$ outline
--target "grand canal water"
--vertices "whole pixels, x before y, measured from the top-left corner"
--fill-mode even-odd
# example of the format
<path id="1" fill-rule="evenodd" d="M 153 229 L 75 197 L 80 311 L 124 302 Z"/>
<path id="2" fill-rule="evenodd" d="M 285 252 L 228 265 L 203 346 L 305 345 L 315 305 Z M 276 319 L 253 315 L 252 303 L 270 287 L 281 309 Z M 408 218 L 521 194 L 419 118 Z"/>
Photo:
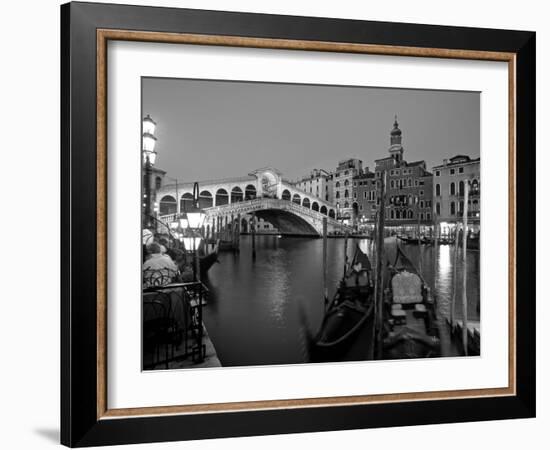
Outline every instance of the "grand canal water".
<path id="1" fill-rule="evenodd" d="M 233 366 L 300 363 L 308 362 L 304 344 L 306 328 L 315 332 L 320 324 L 323 313 L 322 258 L 322 239 L 268 236 L 257 236 L 256 244 L 257 254 L 255 261 L 252 260 L 251 236 L 241 236 L 240 253 L 220 253 L 218 263 L 212 267 L 204 281 L 211 291 L 209 302 L 204 311 L 204 321 L 223 366 Z M 420 253 L 422 253 L 422 273 L 427 282 L 433 287 L 434 267 L 437 267 L 435 291 L 442 315 L 449 316 L 453 281 L 454 246 L 440 246 L 436 265 L 433 258 L 434 252 L 432 247 L 405 245 L 401 247 L 416 266 L 420 267 Z M 467 272 L 468 320 L 479 320 L 479 251 L 467 251 Z M 329 299 L 333 296 L 343 273 L 344 257 L 344 239 L 328 239 L 328 279 Z M 348 255 L 351 260 L 357 244 L 372 258 L 372 245 L 370 240 L 349 239 L 348 244 Z M 462 296 L 462 265 L 459 257 L 457 273 L 456 315 L 461 318 L 460 308 Z M 386 245 L 388 256 L 395 252 L 395 244 L 391 242 Z"/>

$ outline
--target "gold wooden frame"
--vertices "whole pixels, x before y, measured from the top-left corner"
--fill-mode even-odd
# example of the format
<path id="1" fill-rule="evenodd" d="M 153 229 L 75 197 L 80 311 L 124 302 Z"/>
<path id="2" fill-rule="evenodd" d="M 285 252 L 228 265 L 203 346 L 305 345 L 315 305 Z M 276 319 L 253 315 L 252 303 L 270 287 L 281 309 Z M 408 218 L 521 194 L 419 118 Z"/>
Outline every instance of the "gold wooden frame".
<path id="1" fill-rule="evenodd" d="M 240 37 L 230 36 L 166 33 L 105 29 L 97 29 L 97 355 L 97 419 L 104 419 L 137 416 L 208 413 L 335 406 L 413 401 L 508 396 L 516 396 L 516 164 L 516 57 L 515 53 L 380 45 Z M 114 40 L 260 48 L 370 54 L 417 57 L 429 57 L 497 61 L 508 62 L 509 84 L 509 203 L 509 230 L 508 235 L 509 257 L 509 298 L 508 387 L 481 389 L 439 391 L 393 394 L 255 401 L 193 405 L 156 406 L 136 408 L 107 409 L 107 294 L 106 290 L 107 258 L 107 222 L 106 217 L 107 207 L 107 114 L 107 44 L 108 40 Z"/>

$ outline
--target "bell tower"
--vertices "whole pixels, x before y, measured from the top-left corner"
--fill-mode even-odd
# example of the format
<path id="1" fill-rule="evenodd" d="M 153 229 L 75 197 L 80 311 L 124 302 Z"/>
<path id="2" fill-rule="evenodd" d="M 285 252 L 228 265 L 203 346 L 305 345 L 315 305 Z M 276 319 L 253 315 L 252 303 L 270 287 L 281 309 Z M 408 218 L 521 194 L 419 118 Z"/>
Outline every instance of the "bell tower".
<path id="1" fill-rule="evenodd" d="M 402 132 L 399 128 L 397 120 L 397 114 L 394 120 L 393 128 L 390 133 L 390 145 L 389 152 L 393 159 L 397 162 L 401 162 L 403 159 L 402 133 Z"/>

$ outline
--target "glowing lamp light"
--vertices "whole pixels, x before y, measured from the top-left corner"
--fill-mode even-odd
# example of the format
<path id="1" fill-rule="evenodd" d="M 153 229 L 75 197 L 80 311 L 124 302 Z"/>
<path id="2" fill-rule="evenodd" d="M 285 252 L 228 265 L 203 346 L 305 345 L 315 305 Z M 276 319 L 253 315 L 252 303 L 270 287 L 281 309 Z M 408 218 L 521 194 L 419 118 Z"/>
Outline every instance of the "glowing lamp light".
<path id="1" fill-rule="evenodd" d="M 203 224 L 205 218 L 205 214 L 201 212 L 193 212 L 191 213 L 187 213 L 187 218 L 189 225 L 189 227 L 194 229 L 201 228 Z"/>
<path id="2" fill-rule="evenodd" d="M 149 133 L 144 133 L 143 136 L 143 150 L 146 152 L 153 152 L 155 147 L 156 143 L 157 140 L 155 136 Z"/>
<path id="3" fill-rule="evenodd" d="M 186 250 L 189 251 L 194 250 L 198 248 L 202 240 L 202 238 L 197 236 L 191 236 L 189 237 L 184 237 L 183 236 L 182 241 Z"/>
<path id="4" fill-rule="evenodd" d="M 150 116 L 149 113 L 143 120 L 142 125 L 143 123 L 143 133 L 147 133 L 151 135 L 154 135 L 156 124 Z"/>
<path id="5" fill-rule="evenodd" d="M 179 221 L 179 223 L 180 227 L 184 229 L 188 227 L 188 220 L 184 218 L 180 218 Z"/>
<path id="6" fill-rule="evenodd" d="M 177 230 L 179 223 L 178 225 L 178 221 L 172 221 L 170 224 L 170 228 L 175 230 L 176 228 Z"/>

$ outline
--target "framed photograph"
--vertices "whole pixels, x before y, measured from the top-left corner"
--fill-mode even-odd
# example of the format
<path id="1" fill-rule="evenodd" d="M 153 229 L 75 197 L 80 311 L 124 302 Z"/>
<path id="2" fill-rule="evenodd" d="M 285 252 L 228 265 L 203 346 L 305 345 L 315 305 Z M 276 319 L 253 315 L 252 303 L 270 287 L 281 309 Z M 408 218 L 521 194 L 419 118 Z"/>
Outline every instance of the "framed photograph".
<path id="1" fill-rule="evenodd" d="M 535 417 L 535 388 L 535 241 L 535 33 L 531 32 L 70 2 L 61 7 L 62 268 L 61 349 L 62 361 L 61 442 L 70 447 Z"/>

